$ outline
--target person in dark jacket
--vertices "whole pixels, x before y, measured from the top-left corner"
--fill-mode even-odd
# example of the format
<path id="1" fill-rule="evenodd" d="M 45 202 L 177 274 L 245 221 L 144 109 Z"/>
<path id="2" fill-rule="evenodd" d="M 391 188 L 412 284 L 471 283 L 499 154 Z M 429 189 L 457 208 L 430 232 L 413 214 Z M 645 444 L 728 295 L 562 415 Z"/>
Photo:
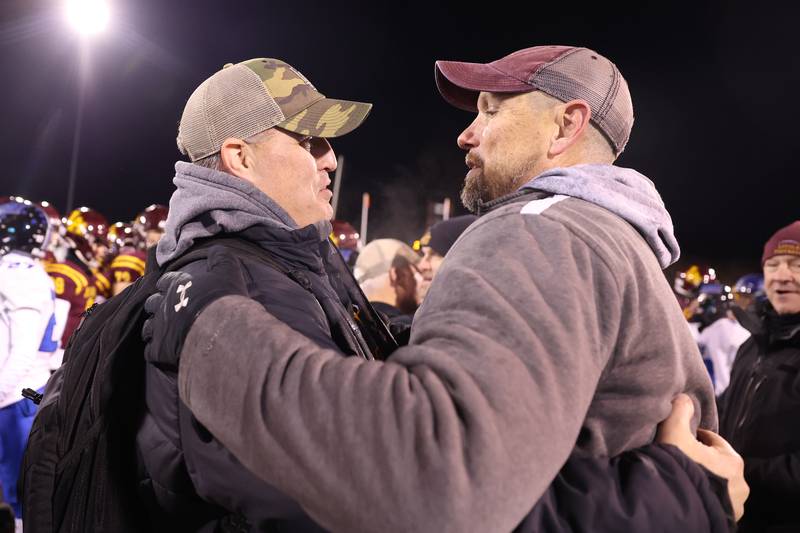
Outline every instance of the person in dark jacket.
<path id="1" fill-rule="evenodd" d="M 344 134 L 361 125 L 372 105 L 325 98 L 300 73 L 281 60 L 255 59 L 227 66 L 209 78 L 189 98 L 180 123 L 178 146 L 192 163 L 178 162 L 165 233 L 156 248 L 157 263 L 163 266 L 200 243 L 211 241 L 207 259 L 189 264 L 182 270 L 195 281 L 180 288 L 180 301 L 169 328 L 180 331 L 185 320 L 191 323 L 197 300 L 223 288 L 225 280 L 215 276 L 213 267 L 222 257 L 235 259 L 239 273 L 246 277 L 247 297 L 314 341 L 345 355 L 372 356 L 351 315 L 353 302 L 341 276 L 350 274 L 329 240 L 331 211 L 328 173 L 336 168 L 336 159 L 326 139 Z M 249 531 L 317 531 L 321 530 L 295 502 L 251 473 L 208 432 L 178 398 L 175 366 L 161 364 L 170 348 L 161 335 L 152 340 L 146 372 L 146 411 L 137 434 L 141 496 L 147 505 L 154 529 L 168 531 L 209 531 L 231 527 Z"/>
<path id="2" fill-rule="evenodd" d="M 423 256 L 418 266 L 422 279 L 417 289 L 417 297 L 420 304 L 424 300 L 432 281 L 442 264 L 447 253 L 461 234 L 478 218 L 474 215 L 463 215 L 438 222 L 431 227 L 429 231 L 420 241 Z"/>
<path id="3" fill-rule="evenodd" d="M 422 258 L 408 245 L 396 239 L 387 238 L 373 240 L 362 249 L 355 263 L 353 271 L 355 278 L 366 296 L 376 309 L 392 320 L 398 320 L 410 324 L 414 313 L 418 307 L 417 296 L 416 266 Z"/>
<path id="4" fill-rule="evenodd" d="M 753 334 L 740 348 L 733 363 L 730 384 L 720 399 L 720 432 L 741 454 L 745 461 L 745 477 L 752 490 L 739 529 L 741 533 L 771 533 L 800 531 L 800 507 L 796 504 L 800 498 L 800 426 L 797 422 L 800 417 L 800 220 L 775 233 L 765 245 L 762 262 L 767 301 L 752 312 L 734 309 L 740 323 Z"/>

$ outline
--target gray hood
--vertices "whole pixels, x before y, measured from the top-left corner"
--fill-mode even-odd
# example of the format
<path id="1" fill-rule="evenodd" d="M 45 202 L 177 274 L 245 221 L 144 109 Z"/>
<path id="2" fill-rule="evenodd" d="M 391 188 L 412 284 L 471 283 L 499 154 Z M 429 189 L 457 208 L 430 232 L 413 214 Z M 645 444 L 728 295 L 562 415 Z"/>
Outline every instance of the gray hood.
<path id="1" fill-rule="evenodd" d="M 176 174 L 173 182 L 177 188 L 170 199 L 169 214 L 164 235 L 158 243 L 156 256 L 158 264 L 162 265 L 171 259 L 185 252 L 196 240 L 223 233 L 239 232 L 254 226 L 264 226 L 286 231 L 296 230 L 298 226 L 285 210 L 263 192 L 245 180 L 223 172 L 180 161 L 175 164 Z M 321 237 L 330 234 L 330 222 L 316 223 Z"/>
<path id="2" fill-rule="evenodd" d="M 635 227 L 644 238 L 658 259 L 662 269 L 676 262 L 680 256 L 680 249 L 674 234 L 672 219 L 666 209 L 663 201 L 652 182 L 646 177 L 634 170 L 605 164 L 586 164 L 569 167 L 551 169 L 539 175 L 522 187 L 578 198 L 592 203 L 608 210 L 619 216 Z"/>

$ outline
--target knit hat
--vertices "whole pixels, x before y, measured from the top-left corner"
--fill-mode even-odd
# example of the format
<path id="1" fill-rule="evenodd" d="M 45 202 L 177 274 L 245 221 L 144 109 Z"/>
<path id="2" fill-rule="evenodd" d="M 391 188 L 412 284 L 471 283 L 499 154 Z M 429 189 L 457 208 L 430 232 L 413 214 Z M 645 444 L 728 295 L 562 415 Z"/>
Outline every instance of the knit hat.
<path id="1" fill-rule="evenodd" d="M 761 262 L 762 266 L 770 258 L 777 255 L 793 255 L 800 256 L 800 221 L 796 221 L 791 224 L 777 231 L 766 243 L 764 249 Z"/>
<path id="2" fill-rule="evenodd" d="M 429 232 L 421 241 L 421 246 L 428 246 L 441 256 L 445 256 L 449 250 L 458 238 L 477 218 L 475 215 L 463 215 L 438 222 L 432 226 Z"/>

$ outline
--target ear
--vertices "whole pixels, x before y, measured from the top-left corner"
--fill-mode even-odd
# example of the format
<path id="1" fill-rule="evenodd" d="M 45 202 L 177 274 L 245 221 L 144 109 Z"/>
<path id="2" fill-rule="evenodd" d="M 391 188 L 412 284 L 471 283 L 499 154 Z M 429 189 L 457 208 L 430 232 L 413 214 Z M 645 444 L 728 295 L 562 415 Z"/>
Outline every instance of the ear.
<path id="1" fill-rule="evenodd" d="M 392 267 L 390 267 L 389 274 L 389 279 L 391 287 L 396 285 L 398 276 L 397 277 L 397 272 L 396 268 Z"/>
<path id="2" fill-rule="evenodd" d="M 549 156 L 557 156 L 562 154 L 577 142 L 582 136 L 589 124 L 591 115 L 591 110 L 589 104 L 583 100 L 572 100 L 557 107 L 556 112 L 556 124 L 558 127 L 551 140 L 551 144 L 549 152 Z"/>
<path id="3" fill-rule="evenodd" d="M 231 137 L 224 140 L 220 150 L 220 157 L 222 170 L 228 173 L 244 179 L 249 179 L 252 168 L 253 161 L 246 144 L 243 140 Z"/>

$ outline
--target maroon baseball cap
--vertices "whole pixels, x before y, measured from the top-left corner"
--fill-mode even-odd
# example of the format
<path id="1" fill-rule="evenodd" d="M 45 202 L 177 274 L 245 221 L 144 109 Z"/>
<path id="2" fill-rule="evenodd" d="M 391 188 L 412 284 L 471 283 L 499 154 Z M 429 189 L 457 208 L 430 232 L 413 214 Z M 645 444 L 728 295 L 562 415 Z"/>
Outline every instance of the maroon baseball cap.
<path id="1" fill-rule="evenodd" d="M 438 90 L 448 103 L 458 108 L 477 113 L 477 100 L 479 92 L 508 93 L 521 93 L 539 90 L 563 102 L 578 99 L 586 101 L 591 108 L 591 120 L 607 137 L 617 154 L 622 152 L 629 138 L 634 119 L 632 102 L 626 81 L 613 63 L 596 52 L 586 48 L 554 45 L 526 48 L 487 64 L 438 60 L 435 65 L 435 77 Z"/>

